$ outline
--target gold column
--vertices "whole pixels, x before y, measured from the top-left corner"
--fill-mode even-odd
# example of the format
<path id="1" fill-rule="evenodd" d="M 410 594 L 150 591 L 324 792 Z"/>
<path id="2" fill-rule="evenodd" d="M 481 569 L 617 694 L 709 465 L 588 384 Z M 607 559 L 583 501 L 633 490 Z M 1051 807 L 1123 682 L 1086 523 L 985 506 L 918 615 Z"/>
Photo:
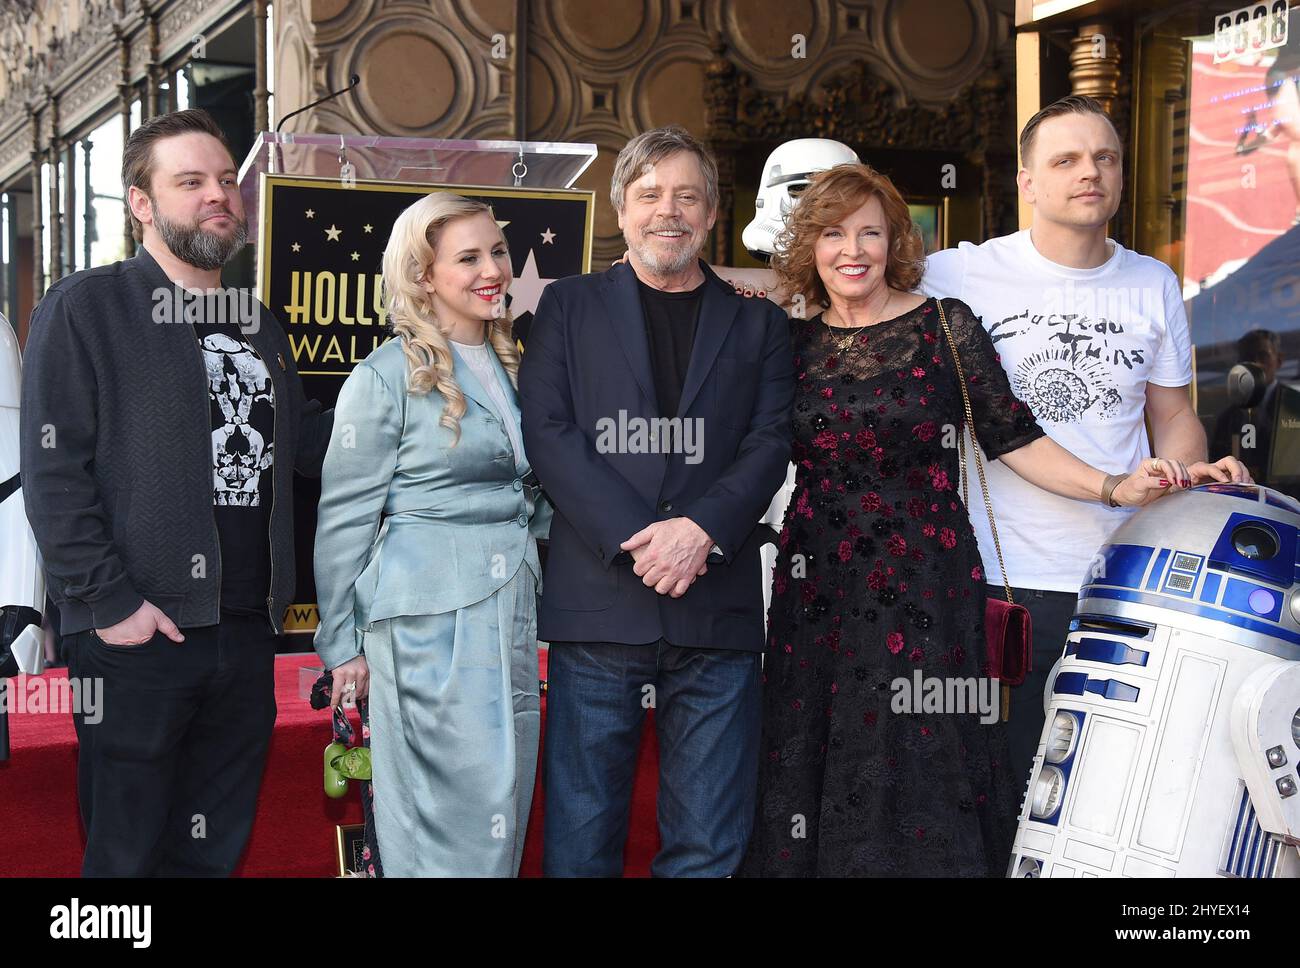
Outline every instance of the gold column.
<path id="1" fill-rule="evenodd" d="M 1090 96 L 1100 101 L 1108 114 L 1113 113 L 1114 102 L 1118 96 L 1121 75 L 1119 43 L 1112 28 L 1106 23 L 1090 23 L 1079 28 L 1078 34 L 1071 42 L 1069 78 L 1073 94 Z"/>
<path id="2" fill-rule="evenodd" d="M 1187 29 L 1191 24 L 1169 21 L 1141 41 L 1140 68 L 1134 105 L 1135 117 L 1134 128 L 1135 142 L 1132 153 L 1133 237 L 1136 249 L 1162 260 L 1177 272 L 1181 272 L 1181 240 L 1175 237 L 1174 212 L 1177 201 L 1173 194 L 1174 110 L 1184 96 L 1187 79 Z"/>
<path id="3" fill-rule="evenodd" d="M 1037 31 L 1028 30 L 1018 33 L 1015 38 L 1016 44 L 1016 138 L 1032 116 L 1041 109 L 1041 34 Z M 1032 207 L 1021 198 L 1017 188 L 1018 214 L 1018 227 L 1023 230 L 1032 225 Z M 1017 167 L 1024 162 L 1017 159 Z"/>

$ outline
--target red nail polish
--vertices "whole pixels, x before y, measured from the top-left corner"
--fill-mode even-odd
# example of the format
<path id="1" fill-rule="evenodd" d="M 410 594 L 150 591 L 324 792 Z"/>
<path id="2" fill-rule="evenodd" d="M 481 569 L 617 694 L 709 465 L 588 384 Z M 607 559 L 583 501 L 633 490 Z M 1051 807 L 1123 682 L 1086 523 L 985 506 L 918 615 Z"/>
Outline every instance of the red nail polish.
<path id="1" fill-rule="evenodd" d="M 1166 487 L 1170 486 L 1170 482 L 1162 478 L 1159 482 L 1161 487 Z"/>

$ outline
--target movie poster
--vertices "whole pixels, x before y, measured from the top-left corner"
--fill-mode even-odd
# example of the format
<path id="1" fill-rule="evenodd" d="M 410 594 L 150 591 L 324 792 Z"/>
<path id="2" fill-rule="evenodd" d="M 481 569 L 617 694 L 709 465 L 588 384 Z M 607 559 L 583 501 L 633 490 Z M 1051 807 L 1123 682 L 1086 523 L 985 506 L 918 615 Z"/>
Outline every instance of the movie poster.
<path id="1" fill-rule="evenodd" d="M 1286 31 L 1242 33 L 1239 51 L 1223 43 L 1233 32 L 1192 42 L 1187 119 L 1185 242 L 1182 254 L 1184 298 L 1196 356 L 1197 406 L 1206 428 L 1211 453 L 1231 453 L 1244 461 L 1258 481 L 1290 493 L 1300 493 L 1300 293 L 1300 9 L 1292 9 Z M 1247 405 L 1229 396 L 1227 375 L 1236 364 L 1255 366 L 1261 393 Z M 1259 22 L 1277 29 L 1272 10 Z M 1245 43 L 1264 36 L 1265 44 Z"/>

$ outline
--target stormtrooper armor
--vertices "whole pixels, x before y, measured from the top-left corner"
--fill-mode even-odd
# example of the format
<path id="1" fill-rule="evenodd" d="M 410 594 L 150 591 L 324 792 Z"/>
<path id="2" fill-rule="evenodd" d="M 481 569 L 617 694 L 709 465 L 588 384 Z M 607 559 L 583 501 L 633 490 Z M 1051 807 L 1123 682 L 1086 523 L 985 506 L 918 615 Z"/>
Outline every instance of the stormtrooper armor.
<path id="1" fill-rule="evenodd" d="M 1300 631 L 1300 502 L 1257 485 L 1211 484 L 1162 499 L 1132 516 L 1099 551 L 1086 577 L 1061 658 L 1047 681 L 1045 725 L 1021 813 L 1010 868 L 1012 877 L 1293 877 L 1300 874 Z"/>
<path id="2" fill-rule="evenodd" d="M 846 145 L 830 139 L 808 138 L 788 141 L 772 151 L 765 164 L 756 201 L 756 216 L 742 232 L 742 241 L 748 251 L 757 259 L 774 254 L 774 239 L 784 226 L 784 221 L 795 200 L 814 174 L 843 163 L 860 163 L 858 155 Z"/>
<path id="3" fill-rule="evenodd" d="M 9 637 L 0 639 L 0 675 L 9 674 L 5 664 L 11 642 L 29 623 L 39 624 L 45 596 L 44 576 L 38 551 L 26 518 L 19 478 L 19 400 L 21 365 L 16 335 L 7 320 L 0 314 L 0 534 L 5 538 L 0 544 L 0 608 L 5 619 L 14 616 L 28 620 L 21 625 L 8 621 L 0 622 L 0 635 L 9 629 Z"/>
<path id="4" fill-rule="evenodd" d="M 39 673 L 43 667 L 40 645 L 41 612 L 44 606 L 45 582 L 39 554 L 25 514 L 19 478 L 19 401 L 21 365 L 16 335 L 5 317 L 0 314 L 0 537 L 0 641 L 0 690 L 6 688 L 5 678 L 20 672 Z M 8 758 L 7 704 L 0 703 L 0 760 Z"/>

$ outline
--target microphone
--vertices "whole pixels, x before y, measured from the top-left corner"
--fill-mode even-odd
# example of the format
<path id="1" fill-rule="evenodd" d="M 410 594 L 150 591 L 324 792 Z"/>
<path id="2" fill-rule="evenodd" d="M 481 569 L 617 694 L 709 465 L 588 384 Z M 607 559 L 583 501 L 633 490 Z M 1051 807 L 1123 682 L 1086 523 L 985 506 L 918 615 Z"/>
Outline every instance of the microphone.
<path id="1" fill-rule="evenodd" d="M 278 136 L 284 123 L 291 118 L 327 101 L 340 96 L 354 89 L 361 82 L 358 74 L 352 74 L 349 79 L 349 85 L 342 89 L 332 92 L 317 100 L 282 117 L 276 126 L 275 132 Z"/>

